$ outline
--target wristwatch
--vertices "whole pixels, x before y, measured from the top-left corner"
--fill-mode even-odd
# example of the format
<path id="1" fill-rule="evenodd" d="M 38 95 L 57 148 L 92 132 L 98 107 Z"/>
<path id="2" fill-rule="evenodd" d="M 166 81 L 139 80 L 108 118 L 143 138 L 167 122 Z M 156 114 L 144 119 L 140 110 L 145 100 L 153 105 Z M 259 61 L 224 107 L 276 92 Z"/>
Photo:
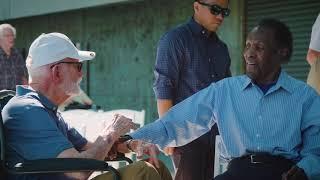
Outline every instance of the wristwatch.
<path id="1" fill-rule="evenodd" d="M 118 141 L 121 143 L 122 143 L 126 142 L 126 146 L 129 150 L 133 152 L 133 150 L 130 145 L 130 142 L 134 139 L 129 135 L 123 135 L 122 137 L 121 135 Z"/>
<path id="2" fill-rule="evenodd" d="M 121 143 L 125 142 L 132 139 L 134 139 L 129 135 L 122 135 L 124 136 L 119 136 L 121 137 L 117 140 Z"/>

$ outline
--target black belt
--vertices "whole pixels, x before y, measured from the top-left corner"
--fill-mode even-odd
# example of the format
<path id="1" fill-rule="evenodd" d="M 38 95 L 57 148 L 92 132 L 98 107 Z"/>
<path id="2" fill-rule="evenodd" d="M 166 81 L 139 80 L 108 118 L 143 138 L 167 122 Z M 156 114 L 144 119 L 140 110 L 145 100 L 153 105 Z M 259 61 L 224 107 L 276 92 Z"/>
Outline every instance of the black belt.
<path id="1" fill-rule="evenodd" d="M 265 153 L 261 154 L 251 154 L 247 155 L 237 158 L 232 159 L 229 163 L 244 162 L 252 164 L 288 164 L 293 164 L 293 162 L 292 161 L 285 158 L 281 156 L 275 156 Z"/>

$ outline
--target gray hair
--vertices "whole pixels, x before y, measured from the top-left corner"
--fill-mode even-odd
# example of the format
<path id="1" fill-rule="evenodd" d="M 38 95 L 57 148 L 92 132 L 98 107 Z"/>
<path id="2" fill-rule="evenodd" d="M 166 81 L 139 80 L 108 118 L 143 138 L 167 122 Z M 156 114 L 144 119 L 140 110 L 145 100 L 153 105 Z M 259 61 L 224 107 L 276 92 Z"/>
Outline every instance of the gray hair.
<path id="1" fill-rule="evenodd" d="M 6 30 L 10 30 L 13 34 L 15 38 L 16 36 L 16 30 L 12 25 L 8 24 L 0 24 L 0 38 L 4 36 L 5 29 Z"/>

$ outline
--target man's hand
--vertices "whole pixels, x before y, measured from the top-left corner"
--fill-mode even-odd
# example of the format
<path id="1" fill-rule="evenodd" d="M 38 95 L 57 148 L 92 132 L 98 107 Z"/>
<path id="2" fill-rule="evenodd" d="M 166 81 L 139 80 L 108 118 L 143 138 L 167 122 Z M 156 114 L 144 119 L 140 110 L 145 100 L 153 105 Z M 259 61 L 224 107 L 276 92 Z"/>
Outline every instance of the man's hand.
<path id="1" fill-rule="evenodd" d="M 308 180 L 308 178 L 305 173 L 303 169 L 299 168 L 299 167 L 294 165 L 291 169 L 286 172 L 282 174 L 282 180 Z"/>
<path id="2" fill-rule="evenodd" d="M 127 145 L 131 148 L 130 149 L 137 153 L 137 157 L 138 159 L 142 159 L 143 157 L 143 155 L 145 155 L 149 156 L 148 161 L 150 163 L 155 166 L 155 167 L 160 168 L 159 162 L 157 158 L 157 156 L 160 152 L 157 146 L 153 144 L 145 142 L 138 140 L 132 140 L 128 142 L 129 144 Z"/>
<path id="3" fill-rule="evenodd" d="M 117 158 L 118 154 L 117 147 L 117 143 L 115 143 L 112 147 L 108 153 L 107 157 L 108 159 L 113 160 L 113 159 Z"/>
<path id="4" fill-rule="evenodd" d="M 174 153 L 175 149 L 174 147 L 165 147 L 163 150 L 163 151 L 165 154 L 166 155 L 172 155 Z"/>
<path id="5" fill-rule="evenodd" d="M 113 119 L 112 121 L 108 122 L 105 123 L 105 126 L 103 131 L 102 132 L 102 136 L 108 135 L 109 134 L 113 134 L 117 137 L 114 138 L 119 138 L 120 136 L 125 134 L 129 132 L 132 129 L 137 129 L 137 125 L 130 119 L 124 116 L 117 114 L 116 114 Z"/>

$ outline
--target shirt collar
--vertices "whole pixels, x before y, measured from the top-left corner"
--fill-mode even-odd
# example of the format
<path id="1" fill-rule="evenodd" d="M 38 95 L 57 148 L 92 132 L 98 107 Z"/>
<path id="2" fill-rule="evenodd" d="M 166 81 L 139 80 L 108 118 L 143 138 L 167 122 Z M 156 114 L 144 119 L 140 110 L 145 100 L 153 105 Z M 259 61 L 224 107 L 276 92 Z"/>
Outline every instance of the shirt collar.
<path id="1" fill-rule="evenodd" d="M 30 96 L 38 100 L 44 106 L 48 109 L 53 111 L 56 112 L 58 108 L 59 107 L 54 104 L 46 97 L 39 92 L 37 92 L 30 87 L 29 86 L 17 85 L 16 88 L 16 95 L 18 96 L 22 96 L 27 95 L 25 96 Z"/>
<path id="2" fill-rule="evenodd" d="M 209 38 L 214 38 L 212 39 L 217 40 L 218 38 L 217 34 L 214 32 L 211 33 L 211 35 L 207 29 L 206 29 L 201 25 L 197 23 L 194 19 L 194 17 L 191 17 L 188 23 L 188 24 L 190 27 L 193 33 L 199 36 L 201 36 Z"/>
<path id="3" fill-rule="evenodd" d="M 18 50 L 16 48 L 12 47 L 11 50 L 10 56 L 12 56 L 14 54 L 18 53 Z M 7 59 L 8 57 L 4 50 L 0 47 L 0 56 L 5 56 Z"/>
<path id="4" fill-rule="evenodd" d="M 0 47 L 0 55 L 4 54 L 3 55 L 5 54 L 4 50 Z"/>
<path id="5" fill-rule="evenodd" d="M 282 88 L 291 93 L 293 93 L 295 87 L 294 87 L 292 83 L 290 83 L 289 79 L 291 78 L 285 71 L 281 70 L 281 72 L 276 85 L 275 84 L 275 89 L 277 89 Z"/>
<path id="6" fill-rule="evenodd" d="M 281 70 L 279 77 L 276 84 L 275 83 L 274 90 L 276 90 L 282 88 L 290 93 L 293 93 L 294 89 L 293 84 L 288 81 L 290 78 L 288 74 L 285 71 Z M 241 87 L 242 90 L 244 90 L 249 87 L 250 87 L 254 84 L 250 78 L 249 77 L 245 75 L 244 77 L 244 81 Z"/>

